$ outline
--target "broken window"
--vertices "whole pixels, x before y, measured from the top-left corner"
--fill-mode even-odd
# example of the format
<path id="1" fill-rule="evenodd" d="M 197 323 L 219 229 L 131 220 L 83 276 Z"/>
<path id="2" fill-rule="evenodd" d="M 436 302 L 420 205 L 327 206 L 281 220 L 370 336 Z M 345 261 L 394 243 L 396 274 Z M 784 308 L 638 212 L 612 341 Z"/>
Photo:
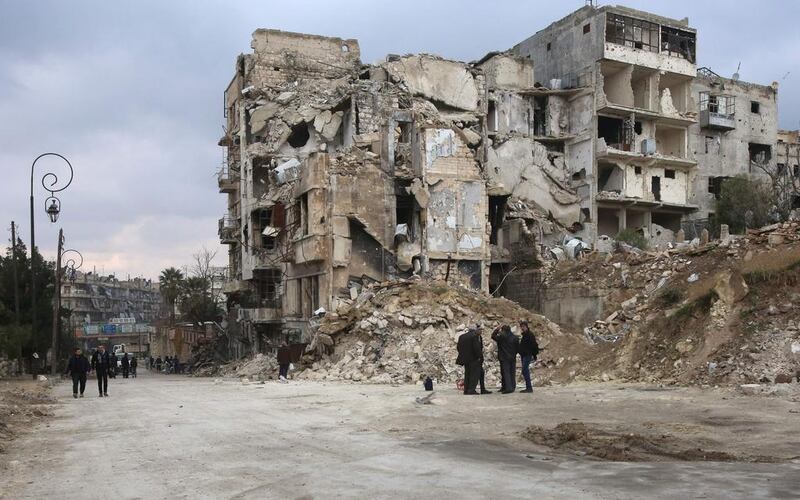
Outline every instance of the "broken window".
<path id="1" fill-rule="evenodd" d="M 674 179 L 675 179 L 675 170 L 667 169 L 665 169 L 664 174 L 665 178 Z"/>
<path id="2" fill-rule="evenodd" d="M 711 145 L 712 145 L 714 141 L 714 137 L 712 136 L 705 136 L 705 153 L 708 155 L 711 150 Z"/>
<path id="3" fill-rule="evenodd" d="M 504 219 L 504 215 L 506 204 L 507 196 L 489 196 L 489 220 L 491 229 L 490 238 L 490 244 L 498 245 L 498 233 L 502 226 Z"/>
<path id="4" fill-rule="evenodd" d="M 590 32 L 591 28 L 591 24 L 589 23 L 588 23 L 583 26 L 583 34 L 586 34 Z"/>
<path id="5" fill-rule="evenodd" d="M 546 46 L 546 50 L 549 51 L 551 50 L 551 44 L 549 41 Z"/>
<path id="6" fill-rule="evenodd" d="M 411 122 L 398 122 L 399 132 L 399 137 L 398 141 L 405 144 L 407 143 L 411 143 L 412 126 Z"/>
<path id="7" fill-rule="evenodd" d="M 635 174 L 637 175 L 641 175 L 642 173 L 642 167 L 640 166 L 635 166 L 634 169 Z"/>
<path id="8" fill-rule="evenodd" d="M 691 32 L 664 26 L 661 29 L 661 50 L 669 55 L 683 58 L 695 64 L 696 56 L 696 34 Z"/>
<path id="9" fill-rule="evenodd" d="M 708 110 L 711 113 L 727 116 L 731 116 L 735 114 L 735 96 L 725 95 L 715 95 L 708 92 L 700 92 L 700 111 Z"/>
<path id="10" fill-rule="evenodd" d="M 624 181 L 623 178 L 624 174 L 621 168 L 614 164 L 598 163 L 598 174 L 597 179 L 598 183 L 597 187 L 600 192 L 605 191 L 609 191 L 618 193 L 622 193 Z"/>
<path id="11" fill-rule="evenodd" d="M 417 208 L 414 196 L 408 193 L 406 187 L 411 183 L 398 183 L 396 190 L 396 219 L 397 225 L 405 224 L 407 228 L 407 239 L 414 242 L 418 228 Z"/>
<path id="12" fill-rule="evenodd" d="M 618 14 L 608 13 L 606 16 L 606 41 L 617 44 L 653 52 L 659 52 L 658 42 L 658 25 L 650 22 L 619 15 Z"/>
<path id="13" fill-rule="evenodd" d="M 266 208 L 255 211 L 255 215 L 254 228 L 257 232 L 254 238 L 254 241 L 260 241 L 262 249 L 273 250 L 276 246 L 276 234 L 272 234 L 269 230 L 267 235 L 264 234 L 267 228 L 272 228 L 273 224 L 273 212 L 271 208 Z"/>
<path id="14" fill-rule="evenodd" d="M 760 114 L 760 103 L 756 101 L 751 101 L 751 113 L 758 114 Z"/>
<path id="15" fill-rule="evenodd" d="M 608 146 L 617 149 L 628 151 L 632 151 L 633 139 L 634 135 L 633 124 L 630 120 L 625 120 L 602 116 L 598 116 L 598 138 L 603 138 Z"/>
<path id="16" fill-rule="evenodd" d="M 309 234 L 309 220 L 310 216 L 309 211 L 308 197 L 308 193 L 303 193 L 300 197 L 298 207 L 299 205 L 299 212 L 300 232 L 301 236 L 305 236 Z"/>
<path id="17" fill-rule="evenodd" d="M 750 161 L 757 164 L 764 165 L 768 164 L 771 158 L 771 146 L 765 144 L 749 143 L 748 146 Z"/>
<path id="18" fill-rule="evenodd" d="M 661 178 L 658 176 L 653 176 L 651 179 L 651 191 L 654 197 L 655 201 L 661 201 Z"/>
<path id="19" fill-rule="evenodd" d="M 306 145 L 310 137 L 309 129 L 308 125 L 304 120 L 292 127 L 290 135 L 287 140 L 290 146 L 294 148 L 300 148 Z"/>

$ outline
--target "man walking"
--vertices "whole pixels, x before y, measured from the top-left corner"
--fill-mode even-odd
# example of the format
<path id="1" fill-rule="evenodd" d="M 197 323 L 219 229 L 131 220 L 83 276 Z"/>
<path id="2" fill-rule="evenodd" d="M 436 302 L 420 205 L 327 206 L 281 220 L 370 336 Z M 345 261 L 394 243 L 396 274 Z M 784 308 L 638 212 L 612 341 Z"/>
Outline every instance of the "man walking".
<path id="1" fill-rule="evenodd" d="M 138 362 L 136 356 L 132 356 L 132 358 L 130 362 L 130 371 L 132 379 L 137 377 L 137 372 Z"/>
<path id="2" fill-rule="evenodd" d="M 515 392 L 516 382 L 516 376 L 515 372 L 516 366 L 516 358 L 518 350 L 519 340 L 512 332 L 508 325 L 503 325 L 494 330 L 491 337 L 497 344 L 499 363 L 500 361 L 502 394 L 507 394 Z"/>
<path id="3" fill-rule="evenodd" d="M 482 358 L 482 346 L 478 332 L 476 328 L 470 328 L 458 338 L 457 345 L 458 356 L 456 362 L 459 365 L 464 366 L 464 384 L 463 395 L 477 395 L 476 388 L 478 384 L 481 372 Z"/>
<path id="4" fill-rule="evenodd" d="M 111 359 L 109 355 L 106 351 L 104 345 L 100 345 L 93 355 L 91 363 L 91 368 L 96 371 L 100 398 L 102 396 L 108 397 L 108 372 L 110 368 Z"/>
<path id="5" fill-rule="evenodd" d="M 80 397 L 83 398 L 87 378 L 87 374 L 90 370 L 89 362 L 82 352 L 81 348 L 75 348 L 73 356 L 70 357 L 67 368 L 67 374 L 71 375 L 73 386 L 73 397 L 76 398 Z"/>
<path id="6" fill-rule="evenodd" d="M 289 367 L 291 363 L 291 352 L 289 347 L 283 342 L 277 351 L 277 361 L 279 365 L 279 381 L 282 383 L 288 383 L 288 379 L 287 381 Z"/>
<path id="7" fill-rule="evenodd" d="M 130 362 L 127 353 L 124 353 L 121 361 L 121 365 L 123 376 L 123 378 L 128 378 L 130 367 Z"/>
<path id="8" fill-rule="evenodd" d="M 536 358 L 540 350 L 536 339 L 533 333 L 529 328 L 527 321 L 521 321 L 520 325 L 522 333 L 521 340 L 519 346 L 519 352 L 521 360 L 521 366 L 522 374 L 527 388 L 519 392 L 528 393 L 533 393 L 530 369 L 530 365 Z"/>

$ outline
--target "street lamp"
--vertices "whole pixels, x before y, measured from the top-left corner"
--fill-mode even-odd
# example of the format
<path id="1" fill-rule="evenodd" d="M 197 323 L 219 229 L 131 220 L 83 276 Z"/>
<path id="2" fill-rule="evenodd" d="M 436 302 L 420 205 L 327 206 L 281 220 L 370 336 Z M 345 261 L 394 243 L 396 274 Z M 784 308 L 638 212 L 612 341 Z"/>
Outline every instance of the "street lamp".
<path id="1" fill-rule="evenodd" d="M 60 211 L 60 201 L 55 197 L 55 193 L 62 191 L 70 185 L 73 179 L 73 168 L 69 161 L 63 156 L 57 153 L 43 153 L 35 158 L 31 166 L 30 189 L 31 266 L 31 313 L 32 319 L 31 328 L 32 334 L 35 334 L 37 325 L 36 308 L 36 278 L 34 264 L 36 248 L 35 241 L 34 193 L 34 173 L 36 164 L 42 157 L 54 156 L 62 159 L 67 165 L 69 169 L 69 177 L 66 183 L 61 187 L 57 187 L 59 181 L 58 177 L 55 173 L 49 172 L 43 176 L 41 181 L 42 185 L 50 194 L 45 203 L 46 211 L 52 223 L 57 221 Z M 54 351 L 53 364 L 52 370 L 55 370 L 55 364 L 56 360 Z M 50 202 L 49 207 L 46 203 Z"/>
<path id="2" fill-rule="evenodd" d="M 51 375 L 55 376 L 56 372 L 58 345 L 61 299 L 61 279 L 62 275 L 68 272 L 73 282 L 76 271 L 82 266 L 83 260 L 82 254 L 74 249 L 62 250 L 63 240 L 63 230 L 60 230 L 56 269 L 55 294 L 53 305 L 52 340 L 51 348 L 53 357 L 51 368 Z M 76 255 L 68 257 L 64 262 L 64 257 L 72 252 Z M 62 268 L 62 261 L 65 263 Z"/>

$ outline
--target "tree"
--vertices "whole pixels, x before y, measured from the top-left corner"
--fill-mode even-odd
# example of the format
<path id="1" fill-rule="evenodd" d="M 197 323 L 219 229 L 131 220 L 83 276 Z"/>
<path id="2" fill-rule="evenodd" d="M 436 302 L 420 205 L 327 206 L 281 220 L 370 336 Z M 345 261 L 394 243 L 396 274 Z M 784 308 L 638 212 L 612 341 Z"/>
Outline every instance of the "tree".
<path id="1" fill-rule="evenodd" d="M 220 315 L 220 311 L 217 303 L 212 296 L 211 291 L 210 280 L 200 276 L 193 276 L 184 280 L 180 301 L 180 307 L 182 314 L 184 320 L 200 325 L 207 321 L 217 321 Z"/>
<path id="2" fill-rule="evenodd" d="M 774 221 L 774 216 L 776 201 L 774 193 L 765 183 L 743 177 L 736 177 L 725 180 L 722 184 L 720 196 L 716 203 L 717 223 L 722 224 L 727 224 L 732 233 L 742 233 L 747 228 L 754 228 L 766 225 Z"/>
<path id="3" fill-rule="evenodd" d="M 170 308 L 170 319 L 174 324 L 175 316 L 175 306 L 182 293 L 183 287 L 184 276 L 182 272 L 174 267 L 170 267 L 162 271 L 159 277 L 160 291 Z"/>

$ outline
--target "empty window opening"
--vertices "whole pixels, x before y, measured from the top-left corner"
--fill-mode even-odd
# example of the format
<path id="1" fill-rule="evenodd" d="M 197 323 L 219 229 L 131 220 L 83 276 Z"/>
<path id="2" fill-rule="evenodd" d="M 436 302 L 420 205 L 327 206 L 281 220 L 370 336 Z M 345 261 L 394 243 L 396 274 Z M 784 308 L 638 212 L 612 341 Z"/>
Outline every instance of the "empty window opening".
<path id="1" fill-rule="evenodd" d="M 723 182 L 729 177 L 720 176 L 716 177 L 708 177 L 708 192 L 714 195 L 715 199 L 720 199 L 722 186 Z"/>
<path id="2" fill-rule="evenodd" d="M 498 245 L 498 234 L 503 225 L 507 196 L 489 196 L 489 220 L 491 229 L 490 238 L 490 244 Z"/>
<path id="3" fill-rule="evenodd" d="M 612 237 L 614 237 L 620 232 L 619 211 L 615 209 L 607 208 L 597 208 L 597 225 L 598 235 L 606 235 Z"/>
<path id="4" fill-rule="evenodd" d="M 684 113 L 689 111 L 688 100 L 690 92 L 691 79 L 687 77 L 668 73 L 660 77 L 659 81 L 658 96 L 659 100 L 663 100 L 666 98 L 665 93 L 668 90 L 672 105 L 678 113 Z M 667 112 L 663 105 L 660 107 L 662 113 Z"/>
<path id="5" fill-rule="evenodd" d="M 592 24 L 588 23 L 583 26 L 583 34 L 586 34 L 590 32 L 591 30 L 591 25 Z"/>
<path id="6" fill-rule="evenodd" d="M 495 101 L 489 99 L 488 103 L 487 116 L 487 128 L 490 133 L 497 132 L 497 109 Z"/>
<path id="7" fill-rule="evenodd" d="M 546 50 L 549 51 L 551 50 L 551 44 L 549 41 L 546 46 Z"/>
<path id="8" fill-rule="evenodd" d="M 799 177 L 800 179 L 800 165 L 794 165 L 793 168 L 793 176 L 795 177 Z"/>
<path id="9" fill-rule="evenodd" d="M 399 137 L 398 141 L 401 143 L 411 143 L 412 128 L 412 124 L 409 122 L 398 122 L 399 132 Z"/>
<path id="10" fill-rule="evenodd" d="M 643 130 L 641 121 L 635 121 L 634 124 L 634 133 L 638 135 L 641 135 Z"/>
<path id="11" fill-rule="evenodd" d="M 770 145 L 754 143 L 749 143 L 748 145 L 749 155 L 751 163 L 755 163 L 762 166 L 768 164 L 771 159 L 771 147 Z"/>
<path id="12" fill-rule="evenodd" d="M 694 64 L 696 60 L 696 34 L 691 32 L 662 26 L 661 31 L 661 48 L 663 52 L 669 55 L 685 59 Z"/>
<path id="13" fill-rule="evenodd" d="M 267 231 L 266 236 L 264 233 L 265 229 L 273 227 L 273 210 L 270 208 L 266 208 L 254 211 L 254 222 L 253 226 L 256 233 L 254 236 L 253 241 L 261 243 L 261 248 L 268 250 L 272 250 L 276 248 L 276 234 L 273 234 L 273 230 Z"/>
<path id="14" fill-rule="evenodd" d="M 791 205 L 792 209 L 796 209 L 800 208 L 800 195 L 792 195 Z"/>
<path id="15" fill-rule="evenodd" d="M 638 108 L 650 110 L 653 110 L 652 99 L 652 79 L 653 71 L 637 67 L 632 70 L 630 85 L 633 92 L 633 105 Z"/>
<path id="16" fill-rule="evenodd" d="M 665 212 L 653 212 L 651 215 L 651 222 L 658 225 L 675 232 L 679 231 L 681 228 L 681 222 L 682 218 L 681 214 Z"/>
<path id="17" fill-rule="evenodd" d="M 341 47 L 341 51 L 344 53 L 348 53 L 350 50 L 349 46 L 346 44 L 342 44 Z"/>
<path id="18" fill-rule="evenodd" d="M 548 101 L 547 96 L 539 96 L 534 98 L 533 129 L 534 127 L 533 136 L 548 136 L 547 125 L 547 113 L 546 113 Z"/>
<path id="19" fill-rule="evenodd" d="M 597 179 L 598 183 L 597 187 L 599 191 L 607 191 L 621 193 L 623 189 L 624 179 L 624 174 L 622 169 L 616 165 L 610 164 L 598 163 L 598 174 Z"/>
<path id="20" fill-rule="evenodd" d="M 659 52 L 659 28 L 657 24 L 612 13 L 606 14 L 606 41 L 620 45 L 653 52 Z"/>
<path id="21" fill-rule="evenodd" d="M 289 135 L 288 141 L 289 145 L 295 148 L 300 148 L 306 145 L 310 137 L 308 126 L 306 122 L 302 121 L 292 127 L 290 137 Z"/>
<path id="22" fill-rule="evenodd" d="M 661 201 L 661 178 L 658 176 L 653 176 L 651 179 L 651 191 L 656 202 L 657 201 Z"/>
<path id="23" fill-rule="evenodd" d="M 300 234 L 304 236 L 309 234 L 309 218 L 310 220 L 308 197 L 308 192 L 301 195 L 299 202 L 299 210 Z"/>
<path id="24" fill-rule="evenodd" d="M 627 210 L 625 220 L 625 228 L 638 230 L 646 225 L 646 213 L 642 211 L 631 210 Z"/>
<path id="25" fill-rule="evenodd" d="M 642 173 L 642 167 L 640 166 L 635 166 L 634 169 L 635 174 L 637 175 L 641 175 Z"/>
<path id="26" fill-rule="evenodd" d="M 591 222 L 591 212 L 590 208 L 586 207 L 582 207 L 584 208 L 581 208 L 581 222 Z"/>
<path id="27" fill-rule="evenodd" d="M 667 169 L 665 169 L 664 173 L 664 177 L 667 178 L 671 179 L 675 179 L 675 170 Z"/>
<path id="28" fill-rule="evenodd" d="M 626 151 L 631 151 L 633 142 L 633 125 L 631 122 L 627 127 L 628 121 L 617 118 L 598 116 L 598 138 L 604 138 L 606 146 Z"/>
<path id="29" fill-rule="evenodd" d="M 575 181 L 580 181 L 585 180 L 586 176 L 586 170 L 587 169 L 583 168 L 578 171 L 573 173 L 572 176 L 572 180 Z"/>
<path id="30" fill-rule="evenodd" d="M 756 101 L 751 101 L 751 113 L 760 114 L 760 103 Z"/>
<path id="31" fill-rule="evenodd" d="M 417 229 L 418 221 L 416 204 L 414 196 L 407 193 L 404 186 L 400 184 L 396 190 L 396 221 L 398 225 L 402 224 L 406 224 L 408 229 L 407 235 L 409 241 L 414 241 Z"/>
<path id="32" fill-rule="evenodd" d="M 778 163 L 777 166 L 777 174 L 780 175 L 785 175 L 787 171 L 786 166 L 786 164 L 782 163 Z"/>
<path id="33" fill-rule="evenodd" d="M 713 136 L 705 136 L 705 154 L 709 154 L 712 149 L 714 138 Z"/>

